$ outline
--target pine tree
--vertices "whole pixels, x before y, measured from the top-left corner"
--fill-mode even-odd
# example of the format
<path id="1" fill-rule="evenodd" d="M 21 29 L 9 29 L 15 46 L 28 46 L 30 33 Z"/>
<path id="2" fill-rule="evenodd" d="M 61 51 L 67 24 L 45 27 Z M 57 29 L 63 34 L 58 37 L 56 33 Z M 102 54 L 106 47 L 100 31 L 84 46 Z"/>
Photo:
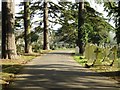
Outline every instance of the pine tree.
<path id="1" fill-rule="evenodd" d="M 14 13 L 14 6 L 15 8 L 14 1 L 13 0 L 9 0 L 5 2 L 2 2 L 2 58 L 6 58 L 11 59 L 16 58 L 17 53 L 16 52 L 15 38 L 14 31 L 14 24 L 15 20 Z"/>
<path id="2" fill-rule="evenodd" d="M 30 24 L 30 7 L 29 9 L 30 2 L 28 1 L 29 2 L 24 2 L 24 27 L 25 31 L 24 29 L 24 34 L 25 48 L 25 53 L 32 53 L 31 39 L 31 33 L 30 35 L 31 32 L 30 27 L 31 29 Z"/>
<path id="3" fill-rule="evenodd" d="M 84 2 L 82 1 L 80 2 L 79 2 L 78 15 L 78 37 L 77 44 L 79 48 L 79 53 L 82 54 L 83 54 L 84 51 L 83 47 L 83 43 L 82 39 L 83 35 L 82 34 L 82 28 L 81 28 L 84 23 Z"/>
<path id="4" fill-rule="evenodd" d="M 47 0 L 45 0 L 44 3 L 44 19 L 43 17 L 44 25 L 44 33 L 43 31 L 44 35 L 44 41 L 43 50 L 49 50 L 50 49 L 49 46 L 49 39 L 48 26 L 48 4 Z"/>
<path id="5" fill-rule="evenodd" d="M 117 44 L 120 44 L 120 0 L 118 3 L 118 21 L 117 25 L 116 34 Z"/>

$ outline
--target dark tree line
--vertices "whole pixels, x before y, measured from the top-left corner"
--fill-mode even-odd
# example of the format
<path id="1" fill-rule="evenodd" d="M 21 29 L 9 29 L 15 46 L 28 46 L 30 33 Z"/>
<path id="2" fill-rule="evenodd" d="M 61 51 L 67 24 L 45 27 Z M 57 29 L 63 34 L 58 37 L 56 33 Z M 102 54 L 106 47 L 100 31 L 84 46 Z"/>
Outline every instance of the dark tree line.
<path id="1" fill-rule="evenodd" d="M 67 10 L 63 7 L 58 6 L 63 4 L 55 5 L 54 3 L 48 2 L 45 0 L 43 6 L 44 7 L 38 5 L 41 4 L 37 2 L 37 6 L 33 6 L 36 4 L 34 3 L 32 7 L 30 7 L 31 3 L 29 2 L 25 2 L 23 3 L 24 7 L 24 14 L 22 18 L 24 21 L 24 34 L 23 34 L 25 45 L 25 53 L 32 53 L 31 40 L 32 42 L 31 33 L 31 22 L 30 24 L 31 17 L 31 13 L 30 9 L 32 8 L 34 14 L 34 10 L 43 10 L 43 21 L 44 25 L 43 32 L 44 39 L 43 44 L 44 42 L 43 48 L 44 50 L 48 50 L 50 48 L 49 45 L 49 36 L 48 25 L 48 21 L 51 21 L 47 18 L 51 17 L 54 18 L 58 18 L 52 23 L 60 23 L 64 26 L 63 24 L 65 23 L 67 24 L 68 22 L 64 21 L 66 22 L 63 23 L 64 19 L 62 22 L 61 20 L 66 18 L 66 21 L 68 17 L 77 18 L 71 15 L 62 16 L 62 14 L 65 14 L 66 12 L 71 13 L 71 11 L 69 10 Z M 17 54 L 16 50 L 15 39 L 15 35 L 14 31 L 15 27 L 15 18 L 14 7 L 15 9 L 14 1 L 12 0 L 10 0 L 6 2 L 2 2 L 2 58 L 6 58 L 10 59 L 15 58 Z M 77 15 L 78 20 L 79 21 L 74 23 L 78 23 L 77 38 L 76 43 L 79 48 L 79 53 L 82 54 L 83 54 L 84 50 L 83 51 L 84 46 L 84 42 L 83 38 L 85 37 L 85 33 L 82 31 L 86 29 L 82 27 L 86 27 L 90 25 L 84 24 L 86 23 L 85 18 L 85 7 L 87 8 L 85 5 L 84 7 L 84 2 L 78 2 L 78 12 L 77 10 L 78 16 Z M 118 15 L 116 16 L 118 19 L 117 24 L 117 28 L 118 26 L 116 33 L 117 42 L 119 45 L 120 41 L 120 38 L 119 40 L 120 34 L 119 36 L 120 28 L 120 0 L 118 3 L 118 8 L 113 10 L 117 10 Z M 97 17 L 96 15 L 96 19 L 92 19 L 92 17 L 90 17 L 95 23 L 96 21 L 94 20 L 100 19 L 97 21 L 102 21 L 101 17 Z M 95 25 L 91 24 L 91 27 L 96 28 Z M 95 11 L 93 10 L 89 8 L 92 12 Z M 61 15 L 60 20 L 59 18 L 59 14 Z M 107 8 L 108 7 L 107 4 L 105 4 Z M 49 8 L 48 6 L 49 3 Z M 72 5 L 71 3 L 70 5 Z M 75 6 L 74 4 L 73 6 Z M 76 12 L 75 10 L 74 12 Z M 69 8 L 69 5 L 68 6 Z M 77 6 L 76 7 L 77 9 Z"/>

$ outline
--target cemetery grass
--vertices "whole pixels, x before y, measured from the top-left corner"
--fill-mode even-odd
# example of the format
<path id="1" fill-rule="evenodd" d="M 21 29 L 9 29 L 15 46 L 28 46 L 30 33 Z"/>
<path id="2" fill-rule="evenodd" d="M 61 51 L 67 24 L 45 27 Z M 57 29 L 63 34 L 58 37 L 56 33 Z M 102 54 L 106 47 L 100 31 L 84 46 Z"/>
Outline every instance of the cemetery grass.
<path id="1" fill-rule="evenodd" d="M 9 85 L 11 81 L 13 81 L 15 77 L 15 75 L 19 73 L 23 67 L 24 65 L 25 64 L 30 61 L 37 56 L 35 55 L 31 55 L 33 56 L 28 55 L 30 56 L 21 56 L 17 59 L 12 60 L 14 59 L 11 60 L 7 59 L 1 59 L 0 62 L 1 66 L 0 77 L 0 84 L 4 86 L 5 85 Z"/>
<path id="2" fill-rule="evenodd" d="M 120 63 L 120 58 L 117 59 L 117 61 L 116 59 L 114 63 L 111 67 L 110 64 L 112 61 L 113 60 L 109 61 L 101 62 L 101 60 L 97 60 L 95 64 L 93 64 L 95 65 L 88 68 L 91 70 L 97 72 L 101 74 L 109 77 L 118 81 L 119 83 L 120 81 L 120 65 L 117 64 Z M 85 64 L 92 65 L 92 62 L 88 62 L 87 59 L 83 56 L 78 55 L 74 55 L 73 57 L 75 61 L 79 63 L 81 66 L 85 67 Z"/>
<path id="3" fill-rule="evenodd" d="M 13 81 L 14 81 L 16 75 L 20 73 L 24 67 L 26 63 L 27 63 L 34 59 L 35 57 L 40 56 L 43 54 L 45 54 L 49 52 L 51 52 L 51 50 L 42 50 L 38 53 L 30 53 L 26 54 L 28 53 L 23 53 L 20 55 L 19 55 L 17 59 L 11 59 L 13 60 L 7 59 L 1 59 L 0 62 L 1 65 L 0 70 L 0 83 L 1 87 L 0 85 L 0 90 L 2 90 L 2 88 L 6 88 L 9 87 L 10 83 Z"/>
<path id="4" fill-rule="evenodd" d="M 9 85 L 11 81 L 13 81 L 15 77 L 15 75 L 19 73 L 21 71 L 25 64 L 29 62 L 36 57 L 41 55 L 44 54 L 45 54 L 51 51 L 52 50 L 41 50 L 41 52 L 39 53 L 27 53 L 29 54 L 25 53 L 24 53 L 20 56 L 18 56 L 18 58 L 13 60 L 12 58 L 12 60 L 8 59 L 1 59 L 0 62 L 1 67 L 0 68 L 1 72 L 0 70 L 0 86 L 2 83 L 3 87 L 5 85 Z"/>

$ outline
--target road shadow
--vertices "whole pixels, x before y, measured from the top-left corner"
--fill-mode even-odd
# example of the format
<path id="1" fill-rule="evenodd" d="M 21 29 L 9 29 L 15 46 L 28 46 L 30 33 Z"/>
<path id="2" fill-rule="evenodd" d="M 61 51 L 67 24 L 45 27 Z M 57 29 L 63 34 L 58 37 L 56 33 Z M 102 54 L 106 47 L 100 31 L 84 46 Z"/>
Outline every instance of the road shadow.
<path id="1" fill-rule="evenodd" d="M 75 88 L 87 89 L 94 90 L 98 89 L 102 90 L 106 89 L 113 90 L 119 90 L 120 87 L 116 85 L 119 83 L 110 83 L 110 82 L 106 77 L 102 77 L 102 75 L 100 74 L 109 74 L 109 75 L 114 72 L 104 73 L 100 72 L 100 73 L 96 73 L 91 71 L 87 71 L 87 70 L 78 66 L 69 65 L 59 64 L 51 64 L 49 65 L 40 65 L 42 66 L 36 65 L 30 65 L 26 66 L 24 71 L 20 73 L 22 74 L 20 75 L 18 75 L 16 80 L 15 81 L 11 83 L 10 87 L 9 87 L 5 89 L 4 87 L 4 90 L 45 90 L 74 90 Z"/>
<path id="2" fill-rule="evenodd" d="M 52 52 L 47 54 L 47 56 L 44 56 L 41 60 L 43 61 L 42 64 L 34 65 L 26 65 L 23 70 L 22 70 L 20 74 L 16 75 L 16 78 L 13 83 L 12 81 L 9 87 L 4 87 L 4 89 L 2 90 L 73 90 L 77 89 L 82 90 L 119 90 L 120 86 L 119 87 L 119 82 L 109 79 L 108 80 L 108 77 L 104 77 L 110 75 L 112 76 L 115 74 L 112 74 L 117 72 L 101 72 L 97 73 L 89 70 L 88 68 L 84 68 L 78 65 L 72 63 L 77 63 L 75 62 L 74 62 L 68 58 L 66 58 L 66 56 L 70 56 L 75 53 L 69 52 L 64 52 L 60 51 L 62 52 Z M 46 57 L 49 59 L 47 62 L 49 61 L 49 63 L 45 63 L 44 61 Z M 63 56 L 61 61 L 61 59 L 60 59 L 61 55 L 65 55 L 65 58 Z M 53 60 L 54 58 L 55 62 L 53 64 L 53 61 L 51 63 L 50 60 Z M 64 61 L 63 63 L 64 59 L 66 60 L 65 63 Z M 35 63 L 39 63 L 41 62 L 37 62 Z M 119 75 L 119 74 L 120 73 L 116 74 Z M 53 57 L 55 56 L 56 58 Z M 39 61 L 38 58 L 37 60 Z M 56 60 L 57 59 L 59 60 Z"/>

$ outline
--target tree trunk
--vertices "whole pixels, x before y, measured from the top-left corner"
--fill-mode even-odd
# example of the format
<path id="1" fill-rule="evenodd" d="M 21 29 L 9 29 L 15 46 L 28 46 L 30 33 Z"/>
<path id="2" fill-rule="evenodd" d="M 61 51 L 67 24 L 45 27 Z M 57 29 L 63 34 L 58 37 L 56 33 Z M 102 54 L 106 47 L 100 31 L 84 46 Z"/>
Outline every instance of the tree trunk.
<path id="1" fill-rule="evenodd" d="M 5 59 L 7 57 L 6 50 L 6 33 L 7 27 L 6 29 L 7 24 L 6 22 L 8 20 L 6 19 L 7 15 L 6 16 L 7 12 L 6 13 L 7 9 L 6 11 L 7 7 L 6 9 L 7 5 L 7 2 L 2 2 L 2 49 L 1 58 Z"/>
<path id="2" fill-rule="evenodd" d="M 15 38 L 14 31 L 14 23 L 15 19 L 14 14 L 15 16 L 14 11 L 14 5 L 15 7 L 14 2 L 13 0 L 7 0 L 7 2 L 3 2 L 2 5 L 3 3 L 2 7 L 3 11 L 1 12 L 3 13 L 2 16 L 3 14 L 2 19 L 2 35 L 3 33 L 2 38 L 2 58 L 5 58 L 12 59 L 16 58 L 17 53 L 16 52 Z"/>
<path id="3" fill-rule="evenodd" d="M 81 26 L 84 24 L 84 15 L 83 17 L 84 13 L 84 2 L 82 0 L 80 3 L 79 1 L 79 5 L 78 16 L 78 36 L 77 45 L 79 48 L 79 53 L 82 54 L 83 54 L 84 50 L 84 47 L 82 39 L 83 38 Z"/>
<path id="4" fill-rule="evenodd" d="M 24 32 L 25 37 L 24 35 L 25 47 L 25 53 L 32 53 L 31 39 L 31 37 L 30 32 L 31 34 L 30 25 L 30 9 L 29 8 L 30 2 L 24 2 L 24 24 L 25 32 L 24 30 L 25 34 Z"/>
<path id="5" fill-rule="evenodd" d="M 50 49 L 49 46 L 49 40 L 48 27 L 48 10 L 47 1 L 45 0 L 44 3 L 44 21 L 43 19 L 44 23 L 44 39 L 43 46 L 43 50 L 49 50 Z"/>
<path id="6" fill-rule="evenodd" d="M 119 38 L 118 43 L 120 43 L 120 0 L 118 3 L 118 15 L 119 19 L 118 24 L 118 28 L 119 34 L 118 38 L 118 40 Z M 118 33 L 117 32 L 117 34 L 118 34 Z"/>
<path id="7" fill-rule="evenodd" d="M 118 21 L 116 26 L 117 26 L 116 32 L 116 36 L 117 44 L 120 44 L 120 0 L 118 3 Z"/>

